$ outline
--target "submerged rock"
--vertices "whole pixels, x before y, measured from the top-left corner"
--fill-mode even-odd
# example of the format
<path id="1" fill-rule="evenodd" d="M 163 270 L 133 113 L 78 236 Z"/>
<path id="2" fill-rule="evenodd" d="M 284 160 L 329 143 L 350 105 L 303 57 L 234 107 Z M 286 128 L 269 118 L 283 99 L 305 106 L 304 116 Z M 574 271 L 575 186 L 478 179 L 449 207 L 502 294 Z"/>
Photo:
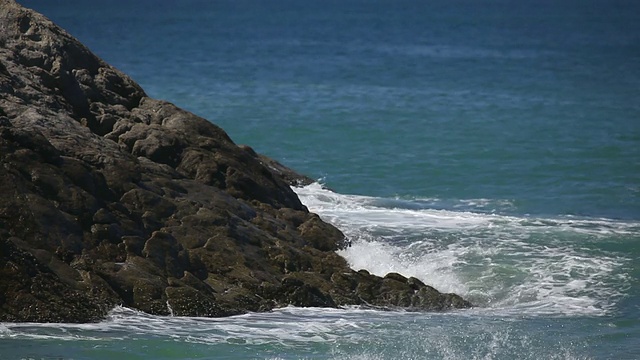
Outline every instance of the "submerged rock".
<path id="1" fill-rule="evenodd" d="M 440 293 L 416 279 L 392 273 L 381 279 L 364 271 L 354 272 L 335 251 L 348 245 L 342 232 L 308 211 L 291 189 L 290 184 L 308 184 L 311 180 L 255 152 L 250 147 L 235 145 L 223 130 L 208 121 L 167 102 L 151 99 L 127 76 L 102 61 L 71 36 L 38 13 L 24 8 L 10 0 L 0 1 L 0 195 L 0 321 L 81 322 L 100 320 L 114 305 L 123 305 L 154 314 L 194 316 L 223 316 L 252 311 L 265 311 L 284 305 L 333 307 L 352 304 L 425 310 L 441 310 L 471 306 L 457 295 Z"/>

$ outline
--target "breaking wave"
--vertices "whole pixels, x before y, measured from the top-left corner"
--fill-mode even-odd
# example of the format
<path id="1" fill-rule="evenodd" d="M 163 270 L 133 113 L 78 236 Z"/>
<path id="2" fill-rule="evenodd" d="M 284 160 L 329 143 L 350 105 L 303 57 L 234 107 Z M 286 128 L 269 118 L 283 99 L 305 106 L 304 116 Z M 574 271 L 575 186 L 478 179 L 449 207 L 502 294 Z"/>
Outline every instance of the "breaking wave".
<path id="1" fill-rule="evenodd" d="M 572 217 L 540 218 L 525 216 L 503 215 L 494 210 L 510 206 L 509 201 L 484 199 L 455 201 L 390 199 L 334 193 L 317 184 L 294 189 L 307 207 L 340 229 L 352 241 L 352 246 L 340 252 L 355 270 L 364 269 L 378 275 L 394 272 L 416 277 L 442 291 L 461 294 L 486 311 L 535 315 L 603 315 L 612 310 L 618 300 L 630 286 L 630 276 L 625 270 L 631 259 L 621 251 L 615 251 L 615 244 L 633 241 L 640 232 L 640 223 L 600 218 L 582 218 Z"/>

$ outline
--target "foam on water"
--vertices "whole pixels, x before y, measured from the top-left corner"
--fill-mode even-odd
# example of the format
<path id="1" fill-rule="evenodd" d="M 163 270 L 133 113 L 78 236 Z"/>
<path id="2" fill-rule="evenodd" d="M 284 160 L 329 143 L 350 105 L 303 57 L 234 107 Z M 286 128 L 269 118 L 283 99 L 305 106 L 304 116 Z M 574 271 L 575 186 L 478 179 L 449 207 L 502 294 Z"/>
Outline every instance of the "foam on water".
<path id="1" fill-rule="evenodd" d="M 94 324 L 23 324 L 5 323 L 4 326 L 12 332 L 12 336 L 0 335 L 0 339 L 5 338 L 27 342 L 48 340 L 73 341 L 73 346 L 124 352 L 137 351 L 138 347 L 130 348 L 136 344 L 143 347 L 153 341 L 153 345 L 164 358 L 182 358 L 178 356 L 169 357 L 161 349 L 169 350 L 177 343 L 185 343 L 197 347 L 194 354 L 213 354 L 230 345 L 241 359 L 243 350 L 247 357 L 255 358 L 256 353 L 276 353 L 272 356 L 263 356 L 269 359 L 292 359 L 315 358 L 319 350 L 329 359 L 387 359 L 391 358 L 414 359 L 434 358 L 445 359 L 489 359 L 497 357 L 535 359 L 539 356 L 546 358 L 574 358 L 561 356 L 557 354 L 574 354 L 576 346 L 554 338 L 546 339 L 547 333 L 529 333 L 526 327 L 532 323 L 524 319 L 505 320 L 500 318 L 482 317 L 475 313 L 457 312 L 428 314 L 397 311 L 383 311 L 351 307 L 347 309 L 301 308 L 286 307 L 267 313 L 252 313 L 220 319 L 185 317 L 154 316 L 117 306 L 105 321 Z M 546 347 L 542 354 L 538 348 L 542 342 Z M 108 352 L 101 358 L 110 358 Z"/>
<path id="2" fill-rule="evenodd" d="M 386 222 L 386 227 L 400 229 L 408 227 L 419 230 L 440 229 L 483 228 L 507 225 L 529 227 L 542 227 L 554 230 L 565 230 L 593 235 L 637 235 L 640 231 L 640 222 L 618 220 L 602 218 L 582 218 L 569 216 L 553 218 L 540 218 L 524 216 L 512 216 L 475 211 L 481 208 L 485 209 L 495 207 L 500 208 L 513 205 L 507 200 L 478 199 L 449 201 L 438 199 L 419 199 L 415 200 L 385 199 L 366 196 L 341 194 L 330 191 L 317 182 L 304 187 L 296 187 L 294 190 L 306 206 L 335 223 L 342 221 L 354 226 L 379 226 L 379 222 Z M 451 207 L 453 210 L 437 208 L 443 206 Z"/>
<path id="3" fill-rule="evenodd" d="M 156 316 L 131 309 L 118 306 L 112 310 L 105 321 L 99 323 L 77 324 L 51 323 L 2 323 L 0 330 L 0 338 L 42 340 L 51 339 L 67 341 L 106 341 L 135 340 L 136 338 L 155 337 L 179 339 L 186 342 L 204 344 L 216 344 L 221 343 L 254 345 L 279 344 L 288 347 L 294 347 L 301 344 L 334 342 L 341 340 L 357 342 L 365 335 L 359 331 L 374 326 L 370 321 L 371 317 L 392 320 L 399 314 L 355 307 L 345 309 L 303 308 L 290 307 L 278 309 L 268 313 L 253 313 L 223 318 L 211 318 Z"/>
<path id="4" fill-rule="evenodd" d="M 425 206 L 425 201 L 412 202 L 334 193 L 317 184 L 294 189 L 309 209 L 340 228 L 352 242 L 352 246 L 340 252 L 354 269 L 365 269 L 378 275 L 394 272 L 417 277 L 442 291 L 462 294 L 477 305 L 495 312 L 536 315 L 603 315 L 614 308 L 616 301 L 622 297 L 630 285 L 630 275 L 623 269 L 631 260 L 624 254 L 603 250 L 598 247 L 599 242 L 612 238 L 633 240 L 640 232 L 640 223 L 613 220 L 568 217 L 538 218 L 468 211 L 464 206 L 476 206 L 479 202 L 486 210 L 492 202 L 487 199 L 460 202 L 454 209 L 431 209 Z M 502 206 L 505 201 L 498 201 L 496 206 Z"/>

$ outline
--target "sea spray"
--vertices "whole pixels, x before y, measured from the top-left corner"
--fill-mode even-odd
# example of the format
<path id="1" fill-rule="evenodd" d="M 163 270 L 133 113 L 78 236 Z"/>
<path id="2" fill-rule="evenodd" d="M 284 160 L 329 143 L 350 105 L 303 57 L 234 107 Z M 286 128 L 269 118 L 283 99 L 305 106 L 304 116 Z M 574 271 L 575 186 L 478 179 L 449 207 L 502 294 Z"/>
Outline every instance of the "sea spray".
<path id="1" fill-rule="evenodd" d="M 173 309 L 170 304 L 169 300 L 167 300 L 166 303 L 167 309 L 170 315 L 170 316 L 174 316 L 174 313 Z"/>
<path id="2" fill-rule="evenodd" d="M 503 311 L 542 315 L 604 315 L 613 309 L 632 280 L 622 269 L 632 260 L 622 254 L 605 251 L 593 245 L 611 238 L 633 241 L 633 235 L 640 230 L 640 223 L 607 219 L 571 218 L 533 218 L 493 213 L 477 213 L 460 206 L 435 210 L 408 202 L 390 202 L 374 197 L 338 194 L 325 189 L 319 183 L 294 189 L 306 205 L 326 220 L 332 222 L 349 237 L 353 245 L 340 252 L 354 269 L 365 269 L 378 275 L 394 272 L 417 277 L 442 291 L 463 294 L 478 306 Z"/>

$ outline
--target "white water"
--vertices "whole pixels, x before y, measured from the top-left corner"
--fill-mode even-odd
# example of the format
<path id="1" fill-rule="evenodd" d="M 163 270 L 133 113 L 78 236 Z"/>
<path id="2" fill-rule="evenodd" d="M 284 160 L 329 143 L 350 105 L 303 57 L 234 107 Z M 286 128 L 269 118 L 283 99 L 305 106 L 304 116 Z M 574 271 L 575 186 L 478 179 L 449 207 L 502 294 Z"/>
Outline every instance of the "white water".
<path id="1" fill-rule="evenodd" d="M 388 312 L 355 308 L 343 309 L 285 308 L 266 313 L 253 313 L 221 319 L 154 316 L 119 307 L 114 309 L 105 321 L 95 324 L 18 324 L 6 323 L 0 331 L 0 338 L 9 339 L 19 346 L 37 341 L 59 345 L 32 352 L 27 346 L 19 352 L 40 359 L 42 354 L 47 354 L 46 358 L 77 358 L 69 354 L 84 358 L 90 353 L 92 358 L 109 359 L 111 354 L 119 353 L 131 358 L 184 358 L 188 353 L 190 358 L 314 359 L 320 352 L 321 358 L 336 359 L 485 359 L 504 358 L 537 359 L 574 359 L 580 345 L 553 338 L 553 333 L 560 331 L 563 326 L 577 326 L 571 323 L 559 325 L 543 320 L 549 334 L 532 331 L 542 326 L 533 319 L 494 318 L 475 311 L 428 314 L 404 312 Z"/>
<path id="2" fill-rule="evenodd" d="M 480 205 L 485 209 L 491 208 L 491 201 L 486 199 L 460 201 L 456 204 L 447 204 L 455 210 L 426 208 L 423 200 L 413 202 L 334 193 L 317 184 L 294 189 L 308 208 L 336 226 L 351 240 L 352 246 L 340 252 L 355 270 L 364 269 L 378 275 L 394 272 L 416 277 L 444 292 L 454 292 L 464 296 L 485 310 L 503 314 L 552 315 L 568 316 L 577 315 L 604 315 L 613 308 L 630 284 L 630 279 L 622 269 L 631 259 L 601 250 L 592 244 L 611 237 L 632 236 L 640 231 L 640 223 L 618 221 L 608 219 L 538 218 L 467 211 Z M 505 201 L 496 201 L 496 207 L 504 206 Z M 437 205 L 435 200 L 429 200 L 429 206 Z"/>

